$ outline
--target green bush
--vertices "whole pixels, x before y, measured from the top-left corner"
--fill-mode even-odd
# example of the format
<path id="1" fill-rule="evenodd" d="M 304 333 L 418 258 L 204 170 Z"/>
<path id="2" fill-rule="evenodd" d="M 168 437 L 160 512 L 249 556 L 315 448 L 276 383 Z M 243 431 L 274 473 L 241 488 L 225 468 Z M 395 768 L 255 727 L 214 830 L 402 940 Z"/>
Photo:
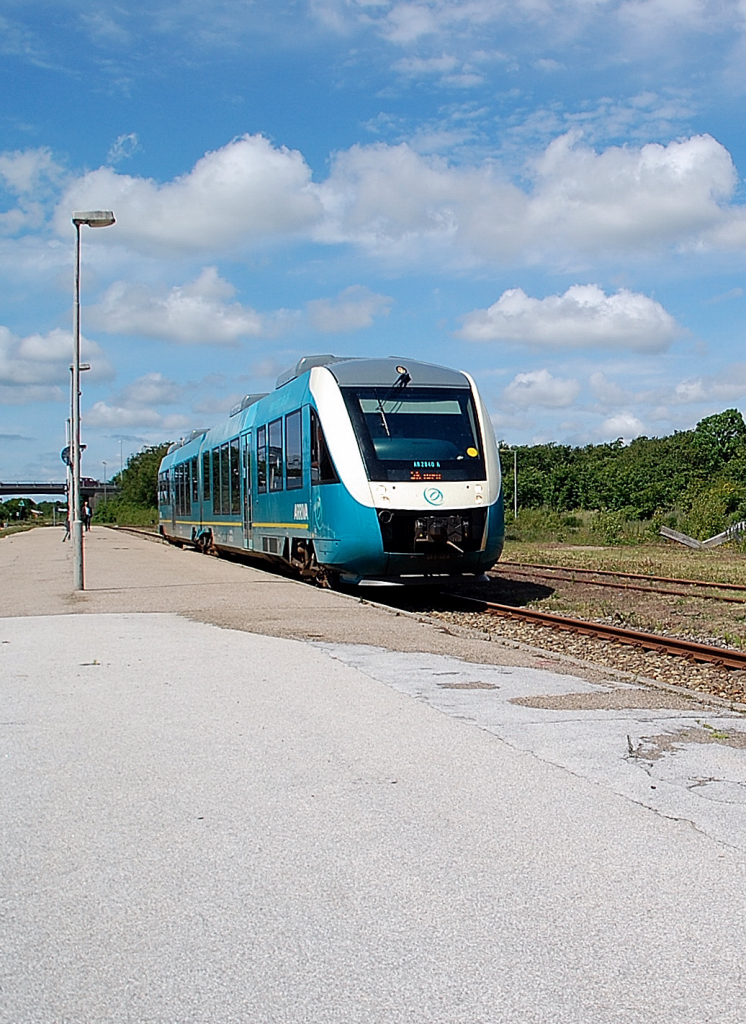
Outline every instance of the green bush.
<path id="1" fill-rule="evenodd" d="M 595 511 L 577 510 L 572 513 L 560 513 L 550 508 L 544 508 L 520 510 L 516 520 L 511 514 L 506 514 L 506 539 L 526 543 L 569 543 L 592 546 L 626 545 L 648 543 L 657 535 L 659 527 L 648 521 L 639 519 L 634 508 Z"/>
<path id="2" fill-rule="evenodd" d="M 158 524 L 159 513 L 157 508 L 140 506 L 118 498 L 99 503 L 94 511 L 93 522 L 99 524 L 110 524 L 140 526 L 149 526 Z"/>
<path id="3" fill-rule="evenodd" d="M 746 486 L 727 479 L 719 479 L 705 489 L 692 489 L 689 495 L 689 509 L 682 519 L 682 530 L 697 539 L 704 540 L 724 531 L 731 524 L 746 519 Z"/>

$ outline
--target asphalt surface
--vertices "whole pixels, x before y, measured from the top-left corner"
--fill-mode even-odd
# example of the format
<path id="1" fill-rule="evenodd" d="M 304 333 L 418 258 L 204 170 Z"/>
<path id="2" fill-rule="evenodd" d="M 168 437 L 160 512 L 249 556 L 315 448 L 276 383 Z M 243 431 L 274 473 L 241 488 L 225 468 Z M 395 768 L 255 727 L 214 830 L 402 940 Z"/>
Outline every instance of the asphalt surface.
<path id="1" fill-rule="evenodd" d="M 665 769 L 693 751 L 742 760 L 740 718 L 642 696 L 617 681 L 581 678 L 528 652 L 442 633 L 426 623 L 226 563 L 101 530 L 88 535 L 88 593 L 71 597 L 69 553 L 53 530 L 0 540 L 0 681 L 2 756 L 0 1019 L 4 1024 L 231 1024 L 235 1022 L 465 1024 L 658 1022 L 740 1024 L 746 1019 L 744 891 L 746 864 L 738 816 L 738 772 L 708 800 L 721 806 L 728 825 L 696 820 L 685 793 L 679 813 L 643 802 L 644 787 L 688 789 L 680 780 L 703 765 Z"/>

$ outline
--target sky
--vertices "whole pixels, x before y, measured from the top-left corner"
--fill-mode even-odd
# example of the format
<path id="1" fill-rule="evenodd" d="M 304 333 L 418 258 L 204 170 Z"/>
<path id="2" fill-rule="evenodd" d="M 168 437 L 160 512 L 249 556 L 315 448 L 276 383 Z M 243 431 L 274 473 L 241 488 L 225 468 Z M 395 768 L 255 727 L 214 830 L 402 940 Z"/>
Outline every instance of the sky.
<path id="1" fill-rule="evenodd" d="M 704 415 L 746 406 L 745 164 L 746 0 L 211 0 L 108 0 L 0 0 L 0 481 L 60 480 L 70 391 L 75 210 L 113 209 L 115 226 L 81 230 L 83 359 L 92 366 L 82 377 L 83 475 L 109 478 L 132 452 L 219 422 L 244 393 L 272 390 L 277 375 L 307 353 L 407 357 L 450 365 L 475 376 L 503 444 L 558 443 L 578 445 L 690 430 Z"/>

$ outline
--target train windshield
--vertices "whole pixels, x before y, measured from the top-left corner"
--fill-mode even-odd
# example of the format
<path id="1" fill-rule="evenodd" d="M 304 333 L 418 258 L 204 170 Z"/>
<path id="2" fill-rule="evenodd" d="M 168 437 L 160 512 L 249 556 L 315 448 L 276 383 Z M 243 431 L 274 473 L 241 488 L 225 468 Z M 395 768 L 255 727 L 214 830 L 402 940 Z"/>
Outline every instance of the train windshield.
<path id="1" fill-rule="evenodd" d="M 470 389 L 410 387 L 346 387 L 341 389 L 357 437 L 370 479 L 377 481 L 410 481 L 417 482 L 485 479 L 485 468 L 482 442 Z"/>

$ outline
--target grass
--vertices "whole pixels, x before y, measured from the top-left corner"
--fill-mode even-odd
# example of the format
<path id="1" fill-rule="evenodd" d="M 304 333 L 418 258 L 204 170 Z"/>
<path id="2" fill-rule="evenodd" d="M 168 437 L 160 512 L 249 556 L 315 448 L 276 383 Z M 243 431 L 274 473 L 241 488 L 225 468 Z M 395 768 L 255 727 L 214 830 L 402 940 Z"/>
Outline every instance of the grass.
<path id="1" fill-rule="evenodd" d="M 730 546 L 698 551 L 678 545 L 674 542 L 654 541 L 634 546 L 622 547 L 607 545 L 586 545 L 567 542 L 532 542 L 507 540 L 501 560 L 558 565 L 574 568 L 598 569 L 647 575 L 746 584 L 746 553 Z"/>
<path id="2" fill-rule="evenodd" d="M 35 528 L 36 526 L 42 524 L 30 523 L 29 524 L 23 523 L 8 526 L 0 529 L 0 538 L 6 537 L 16 533 L 25 532 Z"/>

